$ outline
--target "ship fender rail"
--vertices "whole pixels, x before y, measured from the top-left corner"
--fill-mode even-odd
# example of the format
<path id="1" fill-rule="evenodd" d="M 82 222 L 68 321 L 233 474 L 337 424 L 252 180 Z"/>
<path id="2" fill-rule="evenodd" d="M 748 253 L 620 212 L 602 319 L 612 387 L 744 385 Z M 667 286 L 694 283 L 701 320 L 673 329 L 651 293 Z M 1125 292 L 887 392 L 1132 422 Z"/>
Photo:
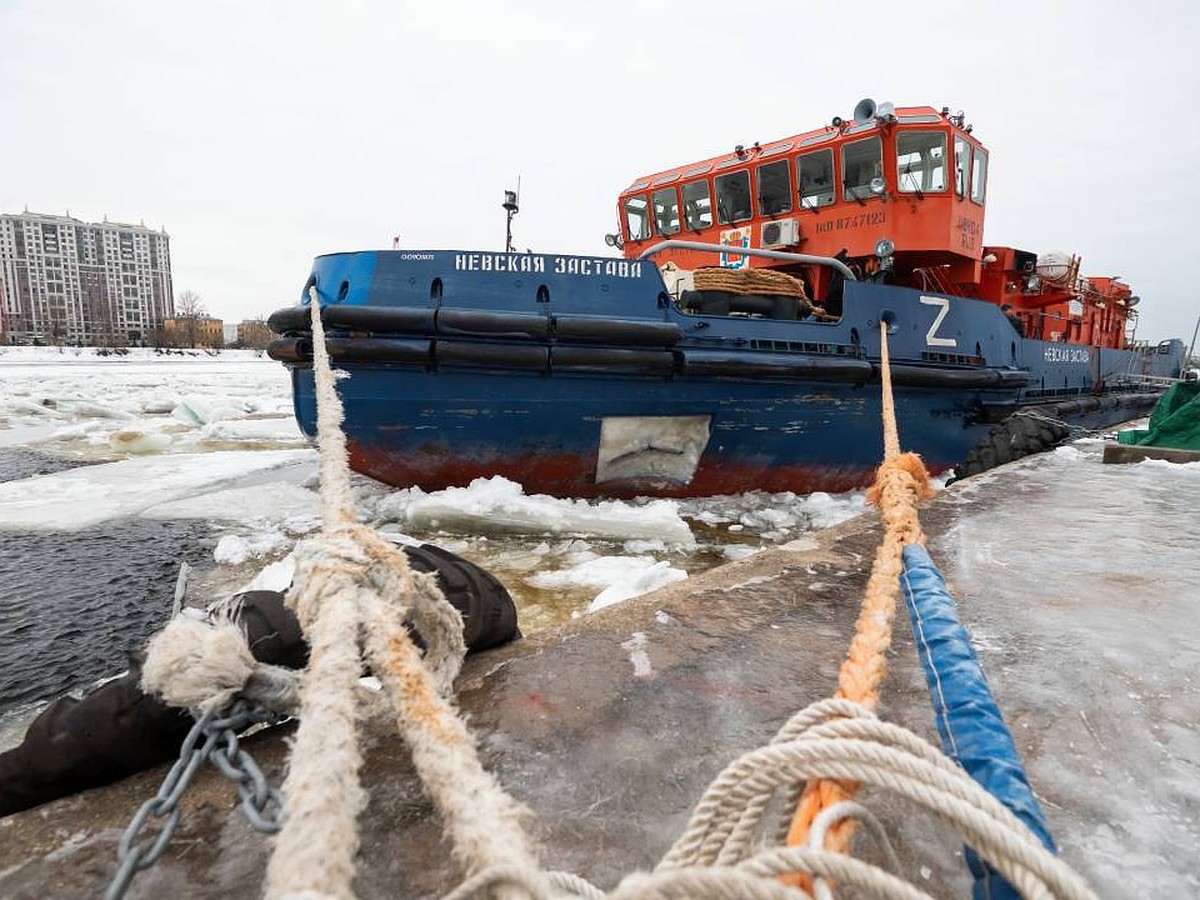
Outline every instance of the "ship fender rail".
<path id="1" fill-rule="evenodd" d="M 893 384 L 909 387 L 965 388 L 1019 388 L 1027 384 L 1031 378 L 1029 372 L 1022 370 L 990 368 L 951 368 L 892 364 L 891 369 Z M 881 377 L 876 370 L 875 381 Z"/>
<path id="2" fill-rule="evenodd" d="M 438 366 L 485 368 L 546 372 L 549 367 L 549 347 L 544 345 L 510 344 L 438 340 L 434 342 L 434 358 Z"/>
<path id="3" fill-rule="evenodd" d="M 553 372 L 586 372 L 613 375 L 672 376 L 679 369 L 679 362 L 676 354 L 668 350 L 563 346 L 554 345 L 550 351 L 550 365 Z"/>
<path id="4" fill-rule="evenodd" d="M 659 321 L 642 321 L 589 316 L 555 315 L 553 319 L 553 334 L 556 341 L 588 344 L 599 343 L 612 345 L 670 347 L 678 343 L 682 335 L 679 325 L 673 322 Z"/>
<path id="5" fill-rule="evenodd" d="M 698 350 L 688 349 L 682 353 L 682 374 L 686 376 L 753 379 L 801 379 L 825 381 L 863 383 L 871 380 L 875 368 L 866 360 L 847 356 L 770 353 L 750 353 L 721 350 Z"/>
<path id="6" fill-rule="evenodd" d="M 750 256 L 811 265 L 827 266 L 835 269 L 850 280 L 858 280 L 852 270 L 843 262 L 835 258 L 747 247 L 742 247 L 693 241 L 671 239 L 654 244 L 640 253 L 638 259 L 643 260 L 667 250 L 677 249 L 743 256 Z"/>
<path id="7" fill-rule="evenodd" d="M 358 363 L 425 366 L 433 362 L 433 342 L 427 339 L 345 337 L 327 337 L 325 344 L 330 357 L 340 363 Z M 313 348 L 311 336 L 279 338 L 267 346 L 267 353 L 270 358 L 283 363 L 309 365 L 313 358 Z"/>
<path id="8" fill-rule="evenodd" d="M 638 347 L 671 347 L 678 343 L 683 333 L 675 322 L 578 315 L 557 315 L 550 318 L 543 314 L 468 309 L 374 306 L 324 306 L 321 310 L 322 323 L 329 328 L 376 335 L 414 335 L 532 341 L 554 340 L 567 343 L 598 344 Z M 268 319 L 268 325 L 274 333 L 286 336 L 309 333 L 307 306 L 295 306 L 276 311 Z"/>
<path id="9" fill-rule="evenodd" d="M 550 319 L 544 314 L 487 311 L 483 310 L 441 307 L 436 311 L 435 326 L 437 335 L 443 337 L 483 337 L 512 340 L 546 341 L 549 337 Z"/>
<path id="10" fill-rule="evenodd" d="M 325 343 L 330 358 L 337 363 L 488 369 L 545 373 L 552 371 L 602 373 L 608 375 L 626 375 L 670 377 L 680 369 L 679 355 L 667 349 L 621 348 L 521 344 L 476 341 L 357 337 L 353 338 L 327 337 Z M 289 364 L 310 365 L 314 356 L 311 337 L 285 337 L 272 342 L 267 349 L 270 358 Z"/>
<path id="11" fill-rule="evenodd" d="M 321 308 L 322 322 L 326 327 L 377 334 L 433 335 L 435 327 L 435 308 L 421 307 L 342 305 L 326 305 Z M 276 311 L 269 316 L 267 323 L 272 331 L 281 335 L 310 332 L 309 321 L 309 311 L 307 306 L 293 306 Z"/>

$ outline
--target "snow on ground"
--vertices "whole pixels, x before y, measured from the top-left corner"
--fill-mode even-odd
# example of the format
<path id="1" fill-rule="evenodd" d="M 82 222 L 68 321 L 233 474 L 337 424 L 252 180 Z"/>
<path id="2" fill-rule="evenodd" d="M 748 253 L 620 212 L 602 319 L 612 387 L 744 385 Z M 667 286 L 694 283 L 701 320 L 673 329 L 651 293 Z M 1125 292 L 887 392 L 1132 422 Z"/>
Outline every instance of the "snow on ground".
<path id="1" fill-rule="evenodd" d="M 292 573 L 285 556 L 296 539 L 320 527 L 314 457 L 293 418 L 289 375 L 284 367 L 251 351 L 159 355 L 151 350 L 132 350 L 127 356 L 102 356 L 92 348 L 0 348 L 0 448 L 23 448 L 92 465 L 0 485 L 0 528 L 72 530 L 125 516 L 212 521 L 221 540 L 216 550 L 220 589 L 240 589 L 267 565 L 266 581 L 274 585 Z M 488 568 L 510 587 L 522 608 L 524 625 L 547 624 L 616 602 L 864 512 L 862 493 L 809 495 L 752 493 L 696 500 L 584 501 L 525 494 L 520 486 L 503 478 L 479 479 L 468 487 L 429 493 L 416 489 L 396 490 L 356 476 L 354 487 L 363 519 L 404 540 L 437 543 Z"/>

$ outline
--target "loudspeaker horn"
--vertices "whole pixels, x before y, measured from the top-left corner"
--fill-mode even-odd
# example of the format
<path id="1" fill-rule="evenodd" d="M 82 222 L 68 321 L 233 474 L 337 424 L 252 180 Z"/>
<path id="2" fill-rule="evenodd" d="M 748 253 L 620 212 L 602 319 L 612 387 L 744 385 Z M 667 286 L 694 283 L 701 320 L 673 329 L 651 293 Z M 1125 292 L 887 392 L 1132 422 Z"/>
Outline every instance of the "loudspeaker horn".
<path id="1" fill-rule="evenodd" d="M 853 117 L 856 124 L 864 124 L 872 120 L 876 114 L 876 104 L 871 98 L 865 98 L 858 103 L 854 110 Z"/>

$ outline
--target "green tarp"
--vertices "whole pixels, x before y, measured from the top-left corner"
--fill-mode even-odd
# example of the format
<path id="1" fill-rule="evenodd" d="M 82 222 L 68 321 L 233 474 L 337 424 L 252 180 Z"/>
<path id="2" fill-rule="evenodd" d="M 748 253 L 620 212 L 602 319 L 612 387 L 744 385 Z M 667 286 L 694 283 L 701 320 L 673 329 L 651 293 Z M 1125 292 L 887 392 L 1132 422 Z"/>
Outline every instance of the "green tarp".
<path id="1" fill-rule="evenodd" d="M 1119 444 L 1139 445 L 1200 451 L 1200 381 L 1177 382 L 1160 398 L 1151 415 L 1148 429 L 1124 431 L 1118 434 Z"/>

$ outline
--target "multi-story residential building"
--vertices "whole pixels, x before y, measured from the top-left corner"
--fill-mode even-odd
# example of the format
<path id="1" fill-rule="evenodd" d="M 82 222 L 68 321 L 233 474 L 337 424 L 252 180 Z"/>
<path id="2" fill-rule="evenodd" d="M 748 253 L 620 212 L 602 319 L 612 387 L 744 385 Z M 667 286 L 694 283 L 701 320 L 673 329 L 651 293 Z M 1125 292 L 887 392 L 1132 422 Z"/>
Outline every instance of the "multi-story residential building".
<path id="1" fill-rule="evenodd" d="M 100 345 L 145 343 L 175 311 L 168 234 L 139 225 L 106 222 L 90 224 L 68 216 L 45 215 L 27 212 L 16 214 L 0 214 L 0 305 L 10 341 Z"/>

